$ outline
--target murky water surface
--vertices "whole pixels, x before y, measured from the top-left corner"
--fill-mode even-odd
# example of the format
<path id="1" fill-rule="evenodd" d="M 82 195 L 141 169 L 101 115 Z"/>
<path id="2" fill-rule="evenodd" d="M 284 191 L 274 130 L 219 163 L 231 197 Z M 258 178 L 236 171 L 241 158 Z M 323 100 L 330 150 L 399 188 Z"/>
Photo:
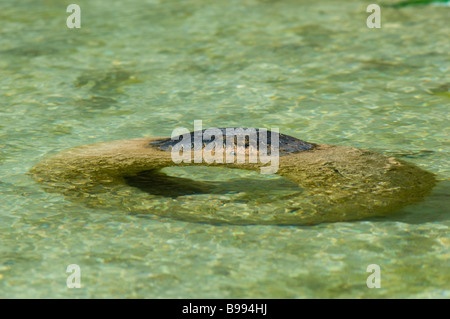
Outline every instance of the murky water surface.
<path id="1" fill-rule="evenodd" d="M 59 1 L 1 1 L 0 6 L 0 297 L 91 297 L 200 298 L 409 297 L 450 298 L 450 237 L 448 145 L 449 70 L 448 5 L 383 6 L 393 1 L 382 2 L 382 29 L 367 29 L 367 1 L 271 1 L 267 0 L 187 1 L 77 1 L 82 10 L 82 29 L 67 29 L 65 6 Z M 312 142 L 353 146 L 379 151 L 409 161 L 436 174 L 439 182 L 426 201 L 406 208 L 388 218 L 305 227 L 208 225 L 149 216 L 138 216 L 118 208 L 90 208 L 67 200 L 61 195 L 47 193 L 26 174 L 34 164 L 59 150 L 93 142 L 148 136 L 169 136 L 175 127 L 193 128 L 193 119 L 202 119 L 204 127 L 240 126 L 270 128 Z M 205 206 L 240 214 L 253 209 L 258 203 L 294 191 L 276 177 L 226 169 L 169 168 L 171 175 L 201 180 L 220 181 L 233 185 L 235 192 L 182 196 L 177 199 L 185 208 L 203 201 Z M 82 289 L 66 288 L 66 266 L 78 263 L 82 272 Z M 371 264 L 381 265 L 381 289 L 368 289 L 366 267 Z M 170 200 L 160 199 L 161 206 Z"/>

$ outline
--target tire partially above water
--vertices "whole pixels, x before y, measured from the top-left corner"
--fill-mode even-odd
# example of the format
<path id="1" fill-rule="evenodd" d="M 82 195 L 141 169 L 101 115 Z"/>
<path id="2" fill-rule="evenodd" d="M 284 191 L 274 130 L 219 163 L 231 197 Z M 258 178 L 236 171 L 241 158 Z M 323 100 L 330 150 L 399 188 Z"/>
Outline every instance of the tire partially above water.
<path id="1" fill-rule="evenodd" d="M 174 182 L 178 187 L 192 189 L 192 193 L 208 194 L 208 184 L 184 179 L 173 180 L 160 171 L 163 167 L 175 166 L 170 151 L 174 142 L 169 138 L 141 138 L 84 145 L 63 151 L 37 164 L 31 171 L 32 176 L 48 191 L 62 193 L 70 200 L 94 207 L 119 207 L 131 213 L 175 218 L 194 222 L 240 224 L 308 225 L 326 222 L 357 220 L 386 215 L 415 202 L 421 201 L 431 190 L 435 184 L 435 175 L 406 162 L 374 152 L 348 147 L 310 143 L 279 133 L 280 151 L 278 174 L 297 184 L 303 191 L 287 199 L 283 198 L 274 206 L 256 206 L 244 212 L 223 210 L 219 207 L 206 206 L 204 200 L 195 202 L 192 197 L 183 197 L 183 191 L 169 196 L 144 192 L 130 182 L 145 173 L 145 179 L 150 183 Z M 242 164 L 234 163 L 230 164 L 184 163 L 178 165 L 224 166 L 257 171 L 265 165 L 258 163 L 252 164 L 247 162 Z"/>

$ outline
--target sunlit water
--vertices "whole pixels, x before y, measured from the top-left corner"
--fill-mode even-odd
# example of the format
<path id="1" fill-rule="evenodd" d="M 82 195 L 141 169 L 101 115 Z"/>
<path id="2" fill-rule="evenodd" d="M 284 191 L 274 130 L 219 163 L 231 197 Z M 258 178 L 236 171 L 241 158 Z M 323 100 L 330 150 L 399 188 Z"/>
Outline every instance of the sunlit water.
<path id="1" fill-rule="evenodd" d="M 0 1 L 0 208 L 0 297 L 108 297 L 183 298 L 425 297 L 450 298 L 449 177 L 448 161 L 449 47 L 448 7 L 432 5 L 397 8 L 383 6 L 393 1 L 382 1 L 382 28 L 367 29 L 365 10 L 370 1 L 259 1 L 255 0 L 199 1 L 78 1 L 82 11 L 82 28 L 70 30 L 66 27 L 66 5 L 58 1 Z M 437 175 L 438 185 L 424 202 L 410 206 L 388 218 L 311 226 L 240 226 L 199 224 L 158 217 L 136 215 L 118 208 L 90 208 L 66 200 L 62 195 L 47 193 L 26 174 L 34 164 L 59 150 L 93 142 L 148 136 L 169 136 L 175 127 L 193 128 L 193 119 L 201 119 L 205 128 L 235 126 L 272 128 L 307 141 L 367 148 L 407 160 Z M 263 201 L 291 191 L 276 177 L 223 169 L 170 169 L 171 175 L 202 180 L 241 182 L 227 193 L 182 196 L 175 200 L 185 207 L 203 200 L 205 206 L 241 214 Z M 82 274 L 82 289 L 67 289 L 67 265 L 79 264 Z M 373 263 L 381 266 L 381 289 L 368 289 L 366 267 Z M 170 199 L 160 198 L 160 205 L 166 205 Z"/>

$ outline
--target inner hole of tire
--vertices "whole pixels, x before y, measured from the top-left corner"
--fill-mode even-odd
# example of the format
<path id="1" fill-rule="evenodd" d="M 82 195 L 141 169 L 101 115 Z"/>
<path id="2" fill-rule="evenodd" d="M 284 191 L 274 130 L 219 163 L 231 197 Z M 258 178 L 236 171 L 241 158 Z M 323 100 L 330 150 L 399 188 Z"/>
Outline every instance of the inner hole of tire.
<path id="1" fill-rule="evenodd" d="M 207 194 L 236 194 L 241 193 L 256 197 L 261 197 L 271 195 L 287 195 L 297 193 L 303 190 L 297 184 L 281 176 L 275 175 L 265 175 L 252 171 L 219 167 L 190 166 L 184 167 L 169 167 L 159 170 L 151 170 L 139 172 L 138 174 L 124 177 L 126 184 L 139 189 L 150 194 L 174 198 L 181 196 Z"/>

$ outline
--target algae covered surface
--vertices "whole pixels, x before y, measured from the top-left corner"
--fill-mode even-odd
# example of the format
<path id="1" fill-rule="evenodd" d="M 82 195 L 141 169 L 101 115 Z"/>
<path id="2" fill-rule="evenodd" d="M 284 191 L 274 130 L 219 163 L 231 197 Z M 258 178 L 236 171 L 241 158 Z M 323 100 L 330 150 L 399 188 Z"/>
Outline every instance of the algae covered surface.
<path id="1" fill-rule="evenodd" d="M 58 1 L 0 1 L 0 180 L 0 298 L 63 298 L 345 298 L 450 298 L 449 176 L 448 161 L 449 51 L 448 2 L 381 1 L 381 29 L 368 29 L 366 8 L 371 2 L 326 0 L 317 2 L 281 0 L 199 1 L 80 1 L 82 20 L 80 29 L 66 28 L 66 5 Z M 131 199 L 151 211 L 145 215 L 108 201 L 111 196 L 101 187 L 75 200 L 42 188 L 28 173 L 33 166 L 61 150 L 90 143 L 142 137 L 169 136 L 175 127 L 193 128 L 193 120 L 202 120 L 204 127 L 236 127 L 279 128 L 281 132 L 309 142 L 357 147 L 395 157 L 436 175 L 437 184 L 424 200 L 385 217 L 352 222 L 324 223 L 312 226 L 230 225 L 194 223 L 150 213 L 167 209 L 172 206 L 194 211 L 200 207 L 213 213 L 249 215 L 259 209 L 285 208 L 284 199 L 306 191 L 279 176 L 226 168 L 172 167 L 163 171 L 173 177 L 192 180 L 193 194 L 180 189 L 177 196 L 150 196 L 140 189 L 118 189 L 116 198 Z M 81 289 L 68 289 L 66 268 L 71 264 L 81 266 Z M 367 266 L 375 263 L 381 267 L 381 289 L 367 288 Z M 212 194 L 194 188 L 211 182 L 218 187 Z M 105 205 L 83 205 L 92 196 Z M 159 189 L 165 195 L 171 190 Z"/>

